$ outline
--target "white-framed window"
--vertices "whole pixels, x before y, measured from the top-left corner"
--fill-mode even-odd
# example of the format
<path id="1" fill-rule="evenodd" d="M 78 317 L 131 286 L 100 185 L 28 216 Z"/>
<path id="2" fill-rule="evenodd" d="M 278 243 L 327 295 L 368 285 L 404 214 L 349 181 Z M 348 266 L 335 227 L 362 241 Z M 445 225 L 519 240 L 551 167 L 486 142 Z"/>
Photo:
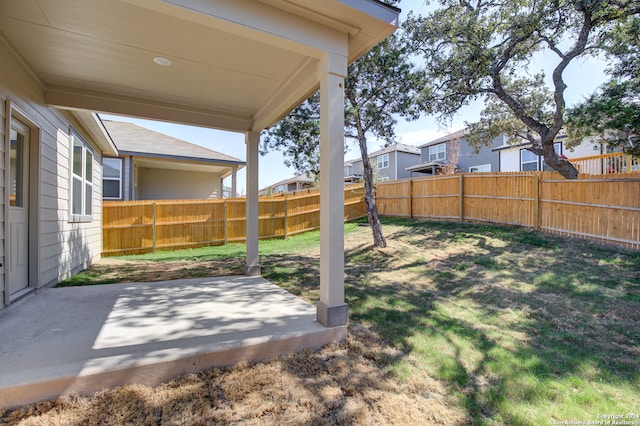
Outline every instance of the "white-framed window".
<path id="1" fill-rule="evenodd" d="M 349 165 L 344 167 L 344 177 L 351 176 L 353 173 L 353 166 Z"/>
<path id="2" fill-rule="evenodd" d="M 446 159 L 446 143 L 436 145 L 432 146 L 429 147 L 429 162 L 432 162 Z"/>
<path id="3" fill-rule="evenodd" d="M 389 181 L 389 176 L 384 176 L 376 178 L 376 181 L 379 182 Z"/>
<path id="4" fill-rule="evenodd" d="M 377 168 L 380 169 L 388 168 L 389 166 L 389 154 L 387 153 L 388 154 L 384 154 L 377 157 Z"/>
<path id="5" fill-rule="evenodd" d="M 482 165 L 474 166 L 469 167 L 469 172 L 491 172 L 491 164 L 486 164 Z"/>
<path id="6" fill-rule="evenodd" d="M 119 200 L 123 198 L 122 184 L 123 184 L 122 174 L 123 168 L 123 162 L 121 158 L 103 158 L 103 199 L 108 199 Z"/>
<path id="7" fill-rule="evenodd" d="M 88 221 L 92 220 L 93 189 L 93 160 L 94 156 L 93 152 L 85 140 L 76 132 L 72 129 L 71 134 L 71 170 L 70 207 L 71 221 Z"/>
<path id="8" fill-rule="evenodd" d="M 539 159 L 537 155 L 526 149 L 522 149 L 520 152 L 520 171 L 539 171 Z"/>
<path id="9" fill-rule="evenodd" d="M 526 149 L 522 149 L 520 152 L 520 165 L 521 163 L 520 171 L 538 171 L 542 170 L 549 171 L 553 170 L 546 164 L 543 157 L 537 155 Z M 562 155 L 562 142 L 558 142 L 554 144 L 554 150 L 558 155 Z"/>

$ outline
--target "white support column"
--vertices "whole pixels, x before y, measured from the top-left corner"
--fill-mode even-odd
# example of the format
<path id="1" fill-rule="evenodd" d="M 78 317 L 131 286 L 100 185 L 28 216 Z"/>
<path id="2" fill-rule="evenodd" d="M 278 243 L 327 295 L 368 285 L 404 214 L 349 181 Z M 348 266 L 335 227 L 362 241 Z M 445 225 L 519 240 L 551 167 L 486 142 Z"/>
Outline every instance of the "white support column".
<path id="1" fill-rule="evenodd" d="M 344 81 L 347 71 L 347 59 L 343 56 L 329 53 L 326 58 L 320 62 L 318 69 L 320 84 L 320 225 L 321 232 L 320 261 L 320 300 L 317 306 L 317 320 L 328 328 L 347 324 L 347 306 L 344 302 L 344 189 L 343 176 L 344 154 Z"/>
<path id="2" fill-rule="evenodd" d="M 233 166 L 232 170 L 231 187 L 231 191 L 230 198 L 234 198 L 237 197 L 237 166 Z"/>
<path id="3" fill-rule="evenodd" d="M 250 276 L 258 276 L 261 272 L 259 263 L 258 248 L 258 167 L 260 132 L 246 132 L 245 139 L 247 153 L 246 158 L 247 165 L 246 178 L 247 191 L 246 200 L 246 256 L 245 275 Z"/>

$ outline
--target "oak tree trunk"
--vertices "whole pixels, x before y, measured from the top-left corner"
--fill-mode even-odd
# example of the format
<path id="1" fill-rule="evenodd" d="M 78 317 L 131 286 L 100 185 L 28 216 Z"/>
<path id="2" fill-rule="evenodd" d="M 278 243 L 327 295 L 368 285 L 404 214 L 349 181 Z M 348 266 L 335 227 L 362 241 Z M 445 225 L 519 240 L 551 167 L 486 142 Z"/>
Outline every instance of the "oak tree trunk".
<path id="1" fill-rule="evenodd" d="M 569 179 L 578 179 L 578 170 L 570 162 L 563 158 L 555 152 L 553 146 L 546 145 L 543 149 L 543 154 L 545 162 L 552 168 L 560 173 L 564 178 Z"/>
<path id="2" fill-rule="evenodd" d="M 364 195 L 368 220 L 372 230 L 374 245 L 378 247 L 383 248 L 387 246 L 386 240 L 383 234 L 379 218 L 376 204 L 375 187 L 373 180 L 373 173 L 370 161 L 368 156 L 365 138 L 359 138 L 359 142 L 363 164 L 363 175 L 365 191 L 365 195 Z"/>

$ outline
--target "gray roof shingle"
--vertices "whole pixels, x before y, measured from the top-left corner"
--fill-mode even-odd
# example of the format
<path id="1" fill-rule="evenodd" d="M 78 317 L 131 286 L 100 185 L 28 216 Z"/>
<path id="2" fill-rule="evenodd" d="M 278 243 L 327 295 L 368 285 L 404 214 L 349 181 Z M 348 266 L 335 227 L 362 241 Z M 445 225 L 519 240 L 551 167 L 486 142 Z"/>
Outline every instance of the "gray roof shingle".
<path id="1" fill-rule="evenodd" d="M 150 157 L 184 159 L 211 162 L 217 161 L 225 163 L 245 164 L 245 162 L 237 158 L 179 139 L 130 123 L 103 119 L 103 123 L 119 152 L 134 155 L 138 154 L 143 156 Z"/>

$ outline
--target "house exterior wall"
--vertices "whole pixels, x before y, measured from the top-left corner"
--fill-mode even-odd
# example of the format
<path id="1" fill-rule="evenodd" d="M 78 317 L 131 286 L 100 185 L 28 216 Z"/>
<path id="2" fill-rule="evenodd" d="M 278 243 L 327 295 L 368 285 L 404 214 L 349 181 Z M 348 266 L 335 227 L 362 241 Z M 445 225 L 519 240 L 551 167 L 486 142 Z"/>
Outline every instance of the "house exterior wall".
<path id="1" fill-rule="evenodd" d="M 101 196 L 102 178 L 101 153 L 87 133 L 66 114 L 59 110 L 45 106 L 41 84 L 33 79 L 30 75 L 14 58 L 13 54 L 0 42 L 0 113 L 2 117 L 0 152 L 3 160 L 0 164 L 2 180 L 0 190 L 4 193 L 6 177 L 6 153 L 5 140 L 6 132 L 5 117 L 10 113 L 6 107 L 7 99 L 21 113 L 32 134 L 30 145 L 32 160 L 30 165 L 32 181 L 29 186 L 32 190 L 29 207 L 36 212 L 35 218 L 29 225 L 30 262 L 29 287 L 39 287 L 54 284 L 87 267 L 100 257 L 102 237 L 101 220 Z M 88 142 L 93 154 L 93 169 L 92 216 L 81 222 L 71 220 L 70 207 L 71 181 L 70 176 L 71 126 Z M 3 261 L 0 267 L 0 290 L 5 289 L 5 265 L 9 265 L 9 251 L 4 249 L 6 243 L 4 227 L 0 227 L 0 255 Z M 0 198 L 3 207 L 0 211 L 2 222 L 5 223 L 5 198 Z M 0 299 L 0 308 L 5 304 Z"/>
<path id="2" fill-rule="evenodd" d="M 221 180 L 219 175 L 215 173 L 197 172 L 188 172 L 176 170 L 158 169 L 139 167 L 137 174 L 137 199 L 142 200 L 167 199 L 197 199 L 220 198 L 222 194 Z"/>
<path id="3" fill-rule="evenodd" d="M 563 154 L 567 156 L 569 159 L 576 158 L 592 156 L 601 154 L 599 147 L 599 143 L 595 142 L 584 142 L 579 145 L 570 149 L 563 147 Z M 598 149 L 594 150 L 594 146 L 598 146 Z"/>
<path id="4" fill-rule="evenodd" d="M 520 152 L 521 148 L 517 147 L 506 149 L 499 151 L 500 159 L 500 172 L 515 172 L 520 171 Z"/>
<path id="5" fill-rule="evenodd" d="M 388 167 L 378 169 L 378 165 L 377 161 L 379 156 L 370 157 L 370 159 L 374 174 L 374 180 L 395 180 L 396 162 L 396 152 L 390 152 L 379 155 L 381 156 L 388 155 Z"/>
<path id="6" fill-rule="evenodd" d="M 377 156 L 369 157 L 374 174 L 374 179 L 385 179 L 392 180 L 410 178 L 410 173 L 404 169 L 410 166 L 415 165 L 420 163 L 420 156 L 421 155 L 398 151 L 387 152 L 389 156 L 389 167 L 381 169 L 377 168 Z M 352 168 L 352 175 L 364 175 L 364 169 L 362 160 L 353 161 Z"/>
<path id="7" fill-rule="evenodd" d="M 478 153 L 476 153 L 474 148 L 469 145 L 465 138 L 461 140 L 461 150 L 458 164 L 462 172 L 469 172 L 471 167 L 473 167 L 490 164 L 492 173 L 493 172 L 499 171 L 499 156 L 491 149 L 502 144 L 502 137 L 497 137 L 492 142 L 492 146 L 487 146 L 483 145 L 480 149 Z"/>
<path id="8" fill-rule="evenodd" d="M 358 175 L 362 176 L 364 173 L 363 161 L 361 159 L 356 161 L 352 164 L 353 169 L 352 170 L 354 175 Z"/>
<path id="9" fill-rule="evenodd" d="M 492 148 L 502 145 L 502 137 L 497 137 L 492 142 L 492 147 L 482 145 L 476 154 L 474 147 L 470 146 L 466 139 L 462 138 L 459 145 L 460 149 L 459 157 L 457 167 L 461 172 L 469 172 L 471 167 L 491 164 L 491 171 L 498 171 L 500 158 L 498 153 L 492 151 Z M 436 143 L 421 147 L 421 162 L 425 163 L 430 161 L 429 156 L 429 148 L 444 143 L 446 144 L 446 159 L 450 158 L 451 152 L 451 144 L 449 140 L 445 142 Z"/>
<path id="10" fill-rule="evenodd" d="M 404 152 L 397 152 L 397 157 L 396 168 L 397 166 L 396 175 L 396 179 L 403 179 L 411 177 L 411 172 L 404 170 L 408 167 L 420 164 L 421 156 L 420 154 L 415 154 Z"/>
<path id="11" fill-rule="evenodd" d="M 521 171 L 520 156 L 520 151 L 525 148 L 519 146 L 515 146 L 498 151 L 500 156 L 500 171 L 505 172 Z M 561 154 L 565 155 L 568 159 L 584 157 L 596 155 L 600 155 L 600 151 L 592 149 L 595 143 L 585 142 L 577 146 L 570 150 L 565 147 L 563 141 L 561 139 L 556 143 L 561 143 Z"/>

